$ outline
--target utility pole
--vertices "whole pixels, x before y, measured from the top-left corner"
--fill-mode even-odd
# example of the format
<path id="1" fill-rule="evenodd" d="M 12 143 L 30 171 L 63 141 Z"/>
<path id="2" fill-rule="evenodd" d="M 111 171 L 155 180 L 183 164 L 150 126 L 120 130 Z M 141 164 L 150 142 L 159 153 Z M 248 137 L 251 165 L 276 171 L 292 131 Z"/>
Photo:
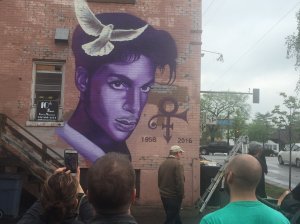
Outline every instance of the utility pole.
<path id="1" fill-rule="evenodd" d="M 230 114 L 229 109 L 228 111 L 227 114 L 228 112 L 227 117 L 228 121 L 227 128 L 227 144 L 229 147 L 229 136 L 230 138 L 229 133 L 229 122 L 230 118 L 229 120 L 230 116 L 229 118 Z"/>
<path id="2" fill-rule="evenodd" d="M 292 115 L 291 111 L 291 107 L 289 108 L 290 110 L 290 115 L 289 130 L 289 147 L 290 145 L 289 152 L 289 190 L 291 190 L 291 174 L 292 168 L 291 170 L 292 165 L 291 161 L 292 153 L 292 129 L 291 131 L 292 127 L 292 121 L 291 116 L 292 118 L 291 113 Z"/>

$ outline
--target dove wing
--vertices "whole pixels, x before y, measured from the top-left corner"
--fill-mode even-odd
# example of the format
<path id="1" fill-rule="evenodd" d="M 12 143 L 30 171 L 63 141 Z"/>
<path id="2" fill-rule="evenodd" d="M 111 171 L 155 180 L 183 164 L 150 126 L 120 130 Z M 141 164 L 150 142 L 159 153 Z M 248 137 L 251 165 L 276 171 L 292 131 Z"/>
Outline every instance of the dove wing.
<path id="1" fill-rule="evenodd" d="M 89 43 L 83 45 L 82 48 L 84 49 L 85 53 L 91 56 L 101 56 L 109 54 L 114 48 L 114 45 L 110 42 L 103 42 L 102 43 L 101 38 L 99 38 Z"/>
<path id="2" fill-rule="evenodd" d="M 88 6 L 88 5 L 85 0 L 75 0 L 74 3 L 76 16 L 79 23 L 82 29 L 89 35 L 95 36 L 99 36 L 104 26 L 96 17 L 93 13 Z"/>
<path id="3" fill-rule="evenodd" d="M 110 40 L 113 41 L 127 41 L 132 40 L 136 38 L 144 32 L 144 31 L 148 26 L 148 24 L 138 29 L 130 29 L 126 30 L 122 29 L 116 29 L 112 31 L 111 38 Z"/>

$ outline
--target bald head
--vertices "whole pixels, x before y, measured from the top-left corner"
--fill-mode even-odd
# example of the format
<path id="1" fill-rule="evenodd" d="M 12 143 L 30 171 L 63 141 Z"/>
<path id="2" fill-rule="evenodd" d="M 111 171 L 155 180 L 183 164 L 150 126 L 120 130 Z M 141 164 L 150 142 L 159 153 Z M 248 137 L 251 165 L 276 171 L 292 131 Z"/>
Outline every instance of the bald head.
<path id="1" fill-rule="evenodd" d="M 260 180 L 262 173 L 262 169 L 260 164 L 256 158 L 250 155 L 245 154 L 241 154 L 234 157 L 229 163 L 226 169 L 226 173 L 231 173 L 232 177 L 232 180 L 231 185 L 237 189 L 244 191 L 252 191 L 256 189 L 256 187 Z"/>

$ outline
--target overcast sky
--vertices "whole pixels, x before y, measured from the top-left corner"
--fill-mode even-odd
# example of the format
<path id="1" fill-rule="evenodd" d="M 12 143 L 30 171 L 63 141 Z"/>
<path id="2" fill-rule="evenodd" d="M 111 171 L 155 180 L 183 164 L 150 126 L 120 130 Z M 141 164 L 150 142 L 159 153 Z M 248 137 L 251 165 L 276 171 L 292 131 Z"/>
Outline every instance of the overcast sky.
<path id="1" fill-rule="evenodd" d="M 252 108 L 251 114 L 271 112 L 274 107 L 282 102 L 282 97 L 278 96 L 280 92 L 285 92 L 289 95 L 296 95 L 295 90 L 296 83 L 299 77 L 299 72 L 294 69 L 295 59 L 287 59 L 286 54 L 287 48 L 285 44 L 285 39 L 288 35 L 295 34 L 297 30 L 296 12 L 300 10 L 300 0 L 202 0 L 202 13 L 203 19 L 202 49 L 204 54 L 202 58 L 201 83 L 201 90 L 220 91 L 230 91 L 247 92 L 255 88 L 260 88 L 260 104 L 252 104 L 252 96 L 248 97 Z M 218 55 L 216 54 L 204 52 L 209 51 L 223 53 L 224 63 L 217 61 Z"/>

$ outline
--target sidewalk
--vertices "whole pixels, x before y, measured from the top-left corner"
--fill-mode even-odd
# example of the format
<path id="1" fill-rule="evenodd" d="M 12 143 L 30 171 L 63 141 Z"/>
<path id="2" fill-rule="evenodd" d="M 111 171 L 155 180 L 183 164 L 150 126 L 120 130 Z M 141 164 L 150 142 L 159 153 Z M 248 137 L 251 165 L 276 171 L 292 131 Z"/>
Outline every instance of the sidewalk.
<path id="1" fill-rule="evenodd" d="M 131 208 L 131 212 L 139 224 L 163 224 L 165 220 L 165 215 L 163 207 L 157 206 L 149 206 L 133 205 Z M 199 224 L 200 221 L 203 216 L 217 209 L 214 207 L 207 206 L 203 213 L 201 215 L 198 208 L 190 207 L 184 207 L 181 211 L 181 215 L 182 223 L 185 224 Z M 13 224 L 17 223 L 17 219 L 0 219 L 0 223 L 3 224 Z"/>
<path id="2" fill-rule="evenodd" d="M 143 206 L 135 205 L 131 207 L 132 216 L 133 215 L 134 216 L 138 223 L 139 224 L 163 224 L 165 220 L 165 215 L 163 207 L 157 206 L 156 207 L 152 206 Z M 207 207 L 203 214 L 200 214 L 198 208 L 188 207 L 190 208 L 183 208 L 181 211 L 181 215 L 182 223 L 185 224 L 199 224 L 200 221 L 203 216 L 208 213 L 214 210 L 215 209 Z"/>

